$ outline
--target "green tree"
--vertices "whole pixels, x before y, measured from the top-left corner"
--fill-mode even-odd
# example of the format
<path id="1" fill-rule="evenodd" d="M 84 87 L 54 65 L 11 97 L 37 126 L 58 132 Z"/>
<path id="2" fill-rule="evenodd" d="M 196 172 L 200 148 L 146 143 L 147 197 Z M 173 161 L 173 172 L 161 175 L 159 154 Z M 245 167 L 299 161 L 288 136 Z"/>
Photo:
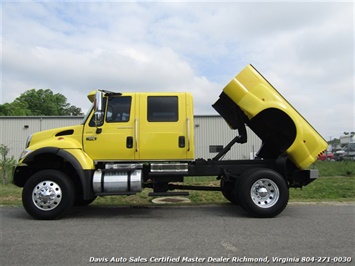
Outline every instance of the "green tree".
<path id="1" fill-rule="evenodd" d="M 35 90 L 37 89 L 32 89 L 25 92 L 18 97 L 11 103 L 6 103 L 0 106 L 0 116 L 61 116 L 70 115 L 75 116 L 82 115 L 81 109 L 75 106 L 68 103 L 66 97 L 59 93 L 55 94 L 49 89 L 43 90 L 44 89 Z"/>
<path id="2" fill-rule="evenodd" d="M 25 103 L 18 102 L 15 102 L 11 103 L 6 103 L 2 105 L 0 105 L 0 116 L 24 116 L 31 115 L 31 111 L 28 109 L 28 105 Z"/>

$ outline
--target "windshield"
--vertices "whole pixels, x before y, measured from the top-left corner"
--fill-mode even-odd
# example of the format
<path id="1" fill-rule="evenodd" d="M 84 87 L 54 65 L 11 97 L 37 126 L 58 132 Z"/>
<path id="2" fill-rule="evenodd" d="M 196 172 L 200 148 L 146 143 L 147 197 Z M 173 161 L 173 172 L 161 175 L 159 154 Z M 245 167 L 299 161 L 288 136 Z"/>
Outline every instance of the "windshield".
<path id="1" fill-rule="evenodd" d="M 95 104 L 91 104 L 91 105 L 86 114 L 84 118 L 83 119 L 82 123 L 80 124 L 85 124 L 91 113 L 93 109 L 94 105 Z"/>

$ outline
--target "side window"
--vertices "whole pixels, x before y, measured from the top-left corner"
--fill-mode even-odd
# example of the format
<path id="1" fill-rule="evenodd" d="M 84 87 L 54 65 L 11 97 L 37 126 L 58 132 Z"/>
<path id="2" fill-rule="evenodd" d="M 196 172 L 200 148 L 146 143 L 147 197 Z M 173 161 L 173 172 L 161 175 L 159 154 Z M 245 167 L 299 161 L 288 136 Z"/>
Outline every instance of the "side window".
<path id="1" fill-rule="evenodd" d="M 106 122 L 110 123 L 111 122 L 128 122 L 130 119 L 131 101 L 131 97 L 113 97 L 108 100 L 107 110 L 106 117 Z"/>
<path id="2" fill-rule="evenodd" d="M 178 120 L 178 97 L 176 96 L 148 96 L 148 109 L 147 120 L 150 122 L 177 122 Z"/>

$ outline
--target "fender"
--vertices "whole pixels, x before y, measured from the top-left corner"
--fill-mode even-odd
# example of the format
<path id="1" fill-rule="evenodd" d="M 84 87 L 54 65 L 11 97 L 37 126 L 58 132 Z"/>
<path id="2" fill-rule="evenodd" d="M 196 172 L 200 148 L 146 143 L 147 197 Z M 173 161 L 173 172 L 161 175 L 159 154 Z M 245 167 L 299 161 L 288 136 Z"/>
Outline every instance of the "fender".
<path id="1" fill-rule="evenodd" d="M 19 185 L 23 186 L 27 180 L 28 176 L 24 173 L 30 173 L 29 165 L 35 161 L 35 157 L 42 154 L 53 154 L 64 159 L 65 161 L 69 162 L 78 175 L 82 190 L 84 199 L 89 199 L 93 197 L 92 186 L 92 177 L 95 170 L 93 162 L 82 150 L 78 149 L 70 149 L 66 150 L 55 147 L 44 147 L 46 148 L 41 148 L 32 152 L 25 157 L 20 165 L 16 166 L 14 170 L 14 177 L 13 182 L 15 185 Z"/>

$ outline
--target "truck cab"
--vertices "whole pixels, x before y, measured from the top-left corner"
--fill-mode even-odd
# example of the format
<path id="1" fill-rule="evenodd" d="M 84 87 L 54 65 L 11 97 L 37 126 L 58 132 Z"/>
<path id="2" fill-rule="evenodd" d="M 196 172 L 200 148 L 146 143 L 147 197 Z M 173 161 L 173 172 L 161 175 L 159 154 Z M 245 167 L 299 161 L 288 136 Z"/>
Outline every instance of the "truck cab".
<path id="1" fill-rule="evenodd" d="M 92 91 L 88 96 L 89 100 L 94 101 L 97 107 L 96 114 L 92 114 L 84 124 L 83 135 L 83 148 L 86 154 L 95 161 L 114 161 L 118 162 L 167 160 L 170 161 L 190 161 L 194 159 L 193 108 L 193 102 L 191 93 L 130 93 L 118 94 L 107 92 Z"/>

